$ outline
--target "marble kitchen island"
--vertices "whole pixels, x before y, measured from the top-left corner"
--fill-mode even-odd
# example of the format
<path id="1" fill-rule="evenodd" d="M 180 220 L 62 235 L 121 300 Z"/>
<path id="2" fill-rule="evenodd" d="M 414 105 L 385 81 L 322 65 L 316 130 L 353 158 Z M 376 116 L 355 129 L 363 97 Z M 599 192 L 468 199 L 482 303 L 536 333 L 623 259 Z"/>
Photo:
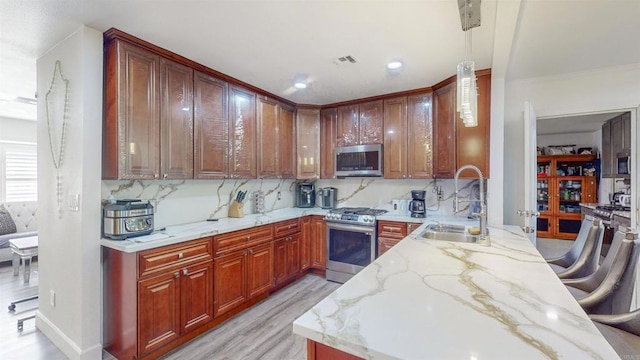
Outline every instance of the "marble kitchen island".
<path id="1" fill-rule="evenodd" d="M 423 225 L 334 292 L 296 320 L 293 325 L 294 333 L 309 339 L 310 349 L 316 348 L 313 342 L 365 359 L 578 359 L 619 359 L 617 355 L 534 247 L 517 227 L 490 227 L 491 246 L 420 239 Z"/>

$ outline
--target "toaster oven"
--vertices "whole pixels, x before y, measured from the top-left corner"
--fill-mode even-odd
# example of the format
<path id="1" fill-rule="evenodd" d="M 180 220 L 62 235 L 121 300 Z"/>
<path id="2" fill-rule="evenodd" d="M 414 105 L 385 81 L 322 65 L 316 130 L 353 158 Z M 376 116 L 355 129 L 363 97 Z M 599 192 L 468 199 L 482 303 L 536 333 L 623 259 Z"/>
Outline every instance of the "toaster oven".
<path id="1" fill-rule="evenodd" d="M 137 199 L 126 199 L 122 200 L 118 200 L 114 203 L 109 203 L 103 206 L 103 237 L 118 240 L 123 240 L 131 237 L 147 235 L 153 232 L 154 228 L 154 207 L 147 201 L 143 202 Z"/>

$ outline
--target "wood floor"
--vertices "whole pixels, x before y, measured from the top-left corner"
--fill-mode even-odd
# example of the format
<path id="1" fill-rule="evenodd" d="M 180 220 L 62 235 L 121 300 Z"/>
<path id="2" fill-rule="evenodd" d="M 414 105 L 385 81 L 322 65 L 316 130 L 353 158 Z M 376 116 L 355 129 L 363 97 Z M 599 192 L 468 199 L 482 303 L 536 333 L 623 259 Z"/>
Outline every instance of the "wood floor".
<path id="1" fill-rule="evenodd" d="M 240 359 L 289 360 L 306 359 L 306 343 L 303 338 L 292 334 L 292 321 L 340 286 L 314 275 L 309 275 L 282 290 L 265 300 L 197 338 L 165 355 L 162 359 L 205 359 L 209 360 Z M 49 339 L 35 327 L 35 320 L 25 320 L 23 331 L 17 331 L 17 319 L 34 314 L 38 306 L 38 300 L 16 304 L 16 312 L 9 312 L 7 307 L 12 300 L 37 295 L 38 291 L 38 272 L 37 261 L 32 264 L 31 278 L 29 284 L 23 284 L 22 269 L 19 277 L 13 277 L 11 263 L 0 263 L 0 331 L 0 359 L 5 360 L 59 360 L 68 359 Z M 103 359 L 114 359 L 110 354 L 103 352 Z"/>

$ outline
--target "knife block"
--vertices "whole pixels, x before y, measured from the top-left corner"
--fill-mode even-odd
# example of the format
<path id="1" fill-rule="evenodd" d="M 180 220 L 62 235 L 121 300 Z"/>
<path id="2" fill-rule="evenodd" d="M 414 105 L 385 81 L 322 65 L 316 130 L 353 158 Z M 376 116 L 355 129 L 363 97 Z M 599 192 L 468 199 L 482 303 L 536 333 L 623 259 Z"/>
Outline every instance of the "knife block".
<path id="1" fill-rule="evenodd" d="M 243 204 L 239 202 L 234 200 L 231 204 L 229 208 L 228 215 L 228 217 L 233 218 L 239 218 L 244 217 L 243 208 Z"/>

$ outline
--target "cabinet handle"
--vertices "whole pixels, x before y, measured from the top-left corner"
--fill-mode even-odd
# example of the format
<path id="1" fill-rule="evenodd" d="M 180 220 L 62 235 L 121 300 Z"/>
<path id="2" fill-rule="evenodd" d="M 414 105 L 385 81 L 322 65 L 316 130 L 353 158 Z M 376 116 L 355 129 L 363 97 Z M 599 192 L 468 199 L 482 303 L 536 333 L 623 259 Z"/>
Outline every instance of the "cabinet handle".
<path id="1" fill-rule="evenodd" d="M 250 254 L 254 254 L 254 253 L 253 249 L 250 249 L 249 252 Z"/>
<path id="2" fill-rule="evenodd" d="M 163 174 L 163 178 L 166 179 L 168 178 L 168 174 L 164 173 L 166 174 Z"/>
<path id="3" fill-rule="evenodd" d="M 250 240 L 250 236 L 248 236 L 250 235 L 246 236 L 246 240 L 249 241 Z"/>
<path id="4" fill-rule="evenodd" d="M 174 278 L 179 278 L 180 275 L 179 272 L 175 272 L 174 274 Z"/>
<path id="5" fill-rule="evenodd" d="M 291 225 L 287 225 L 289 226 L 286 228 L 291 229 Z"/>
<path id="6" fill-rule="evenodd" d="M 157 173 L 155 173 L 154 176 L 155 179 L 159 179 L 159 174 Z"/>
<path id="7" fill-rule="evenodd" d="M 184 275 L 186 275 L 184 276 L 188 275 L 188 271 L 186 268 L 182 270 L 183 274 Z"/>
<path id="8" fill-rule="evenodd" d="M 181 251 L 178 255 L 178 258 L 181 259 L 185 256 L 183 254 Z"/>
<path id="9" fill-rule="evenodd" d="M 245 251 L 247 250 L 243 251 L 243 256 L 247 256 L 247 251 Z"/>
<path id="10" fill-rule="evenodd" d="M 408 175 L 409 178 L 413 177 L 411 176 L 413 175 Z"/>

